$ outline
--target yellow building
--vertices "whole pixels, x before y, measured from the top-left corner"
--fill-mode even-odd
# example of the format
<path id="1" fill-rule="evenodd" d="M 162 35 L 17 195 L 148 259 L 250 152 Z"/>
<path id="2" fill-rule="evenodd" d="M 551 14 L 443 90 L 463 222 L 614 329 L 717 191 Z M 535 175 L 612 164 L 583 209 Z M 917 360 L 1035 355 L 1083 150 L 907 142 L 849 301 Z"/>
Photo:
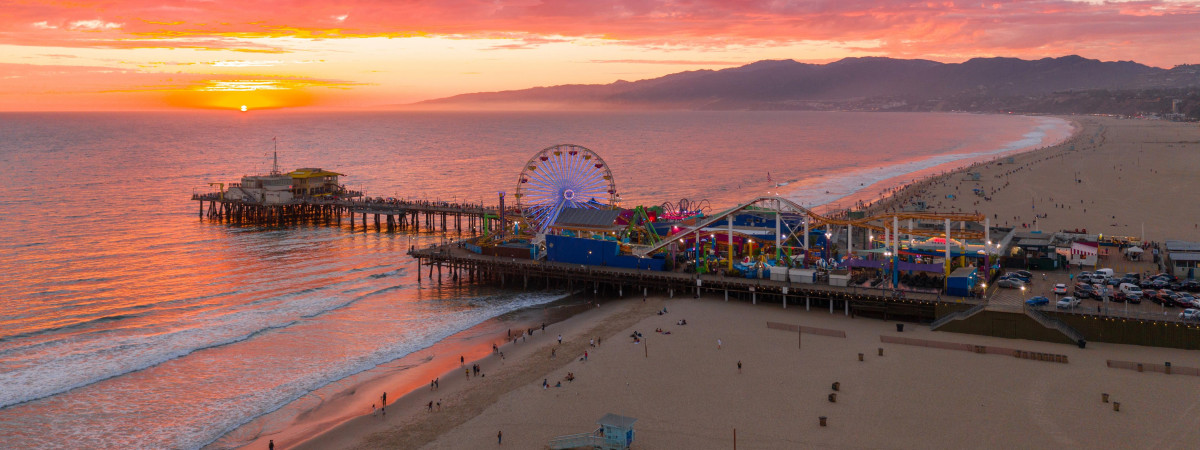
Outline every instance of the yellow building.
<path id="1" fill-rule="evenodd" d="M 302 168 L 293 171 L 287 174 L 292 178 L 292 192 L 297 197 L 310 197 L 325 196 L 341 192 L 345 189 L 339 184 L 339 177 L 345 175 L 338 173 L 324 170 L 320 168 Z"/>

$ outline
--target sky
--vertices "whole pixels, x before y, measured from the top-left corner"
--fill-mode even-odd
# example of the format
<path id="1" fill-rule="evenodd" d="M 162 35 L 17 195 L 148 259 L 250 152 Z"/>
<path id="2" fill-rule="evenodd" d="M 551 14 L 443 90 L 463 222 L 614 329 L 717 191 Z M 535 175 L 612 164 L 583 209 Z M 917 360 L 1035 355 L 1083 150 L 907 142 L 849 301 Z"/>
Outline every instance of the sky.
<path id="1" fill-rule="evenodd" d="M 1101 1 L 1097 0 L 934 1 L 882 0 L 491 0 L 106 0 L 0 0 L 0 111 L 219 109 L 368 109 L 460 94 L 564 84 L 600 83 L 651 78 L 686 70 L 723 69 L 770 58 L 822 63 L 847 57 L 878 56 L 960 62 L 973 57 L 1005 56 L 1033 59 L 1074 54 L 1104 61 L 1129 60 L 1164 68 L 1200 61 L 1200 0 Z"/>

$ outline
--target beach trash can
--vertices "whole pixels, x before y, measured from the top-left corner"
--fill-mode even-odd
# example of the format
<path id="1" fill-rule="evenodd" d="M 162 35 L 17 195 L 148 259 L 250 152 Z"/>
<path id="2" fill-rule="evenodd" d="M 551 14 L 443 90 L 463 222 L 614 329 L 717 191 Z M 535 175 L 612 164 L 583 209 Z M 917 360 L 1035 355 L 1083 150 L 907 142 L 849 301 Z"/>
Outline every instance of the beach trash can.
<path id="1" fill-rule="evenodd" d="M 904 326 L 904 324 L 902 323 L 897 323 L 896 326 L 896 331 L 899 332 L 903 332 Z"/>
<path id="2" fill-rule="evenodd" d="M 828 396 L 828 401 L 831 403 L 836 403 L 836 399 L 837 395 L 836 393 L 830 393 Z"/>
<path id="3" fill-rule="evenodd" d="M 1082 349 L 1084 349 L 1086 345 L 1086 341 L 1083 339 L 1079 339 L 1077 342 L 1078 347 Z"/>
<path id="4" fill-rule="evenodd" d="M 1109 394 L 1107 393 L 1102 393 L 1102 402 L 1105 403 L 1109 403 Z"/>
<path id="5" fill-rule="evenodd" d="M 819 419 L 819 423 L 821 427 L 823 427 L 827 426 L 827 417 L 825 416 L 820 416 Z"/>
<path id="6" fill-rule="evenodd" d="M 840 382 L 834 382 L 832 385 L 832 390 L 835 391 L 839 391 L 840 389 Z"/>

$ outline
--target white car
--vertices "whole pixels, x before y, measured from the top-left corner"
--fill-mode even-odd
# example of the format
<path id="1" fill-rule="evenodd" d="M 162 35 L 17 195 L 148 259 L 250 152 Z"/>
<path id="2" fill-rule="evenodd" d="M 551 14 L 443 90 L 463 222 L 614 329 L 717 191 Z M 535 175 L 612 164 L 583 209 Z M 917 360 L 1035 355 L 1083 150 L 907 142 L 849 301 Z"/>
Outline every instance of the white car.
<path id="1" fill-rule="evenodd" d="M 1200 320 L 1200 309 L 1187 308 L 1178 316 L 1182 319 L 1187 320 Z"/>
<path id="2" fill-rule="evenodd" d="M 1067 286 L 1064 284 L 1059 283 L 1061 284 L 1055 284 L 1053 288 L 1053 293 L 1057 295 L 1066 295 L 1067 293 Z"/>
<path id="3" fill-rule="evenodd" d="M 1064 297 L 1055 304 L 1058 309 L 1072 309 L 1078 307 L 1080 303 L 1080 300 L 1074 297 Z"/>

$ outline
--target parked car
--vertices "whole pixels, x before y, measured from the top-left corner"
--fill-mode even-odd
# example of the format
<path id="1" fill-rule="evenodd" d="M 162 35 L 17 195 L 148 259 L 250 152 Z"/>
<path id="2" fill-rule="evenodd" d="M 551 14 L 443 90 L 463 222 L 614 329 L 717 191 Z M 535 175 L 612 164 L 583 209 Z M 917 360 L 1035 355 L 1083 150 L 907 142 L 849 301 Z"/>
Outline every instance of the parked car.
<path id="1" fill-rule="evenodd" d="M 1052 290 L 1053 293 L 1057 295 L 1066 295 L 1067 293 L 1067 286 L 1064 284 L 1059 283 L 1061 284 L 1055 284 Z"/>
<path id="2" fill-rule="evenodd" d="M 1010 272 L 1010 273 L 1018 275 L 1022 277 L 1023 278 L 1027 278 L 1031 279 L 1034 275 L 1030 272 L 1025 270 L 1018 270 Z"/>
<path id="3" fill-rule="evenodd" d="M 1126 303 L 1127 297 L 1123 292 L 1117 291 L 1109 297 L 1109 302 L 1122 303 Z"/>
<path id="4" fill-rule="evenodd" d="M 1186 320 L 1200 320 L 1200 309 L 1189 308 L 1180 313 L 1179 318 Z"/>
<path id="5" fill-rule="evenodd" d="M 1143 292 L 1141 288 L 1134 284 L 1127 283 L 1123 283 L 1119 285 L 1119 290 L 1123 292 L 1129 296 L 1135 296 L 1141 298 L 1143 294 Z"/>
<path id="6" fill-rule="evenodd" d="M 1001 288 L 1019 289 L 1025 285 L 1020 279 L 1016 278 L 1002 278 L 997 282 L 997 286 Z"/>
<path id="7" fill-rule="evenodd" d="M 1153 290 L 1143 290 L 1143 299 L 1148 299 L 1153 302 L 1157 304 L 1161 304 L 1161 299 L 1158 298 L 1157 291 Z"/>
<path id="8" fill-rule="evenodd" d="M 1180 288 L 1188 292 L 1200 292 L 1200 282 L 1193 280 L 1187 280 L 1181 284 Z"/>
<path id="9" fill-rule="evenodd" d="M 1025 301 L 1026 305 L 1031 306 L 1043 306 L 1049 304 L 1050 300 L 1046 297 L 1042 296 L 1035 296 Z"/>
<path id="10" fill-rule="evenodd" d="M 1096 296 L 1096 291 L 1094 287 L 1090 284 L 1081 282 L 1076 284 L 1074 290 L 1074 296 L 1078 298 L 1090 298 Z"/>
<path id="11" fill-rule="evenodd" d="M 1060 299 L 1056 304 L 1057 309 L 1072 309 L 1078 307 L 1080 303 L 1080 300 L 1074 297 L 1067 296 Z"/>
<path id="12" fill-rule="evenodd" d="M 1131 278 L 1140 281 L 1141 277 L 1141 273 L 1125 273 L 1123 278 Z M 1136 281 L 1135 282 L 1136 285 Z"/>
<path id="13" fill-rule="evenodd" d="M 1010 279 L 1019 279 L 1024 283 L 1028 284 L 1032 282 L 1032 277 L 1013 272 L 1011 272 L 1002 276 L 1001 278 Z"/>
<path id="14" fill-rule="evenodd" d="M 1191 301 L 1192 297 L 1186 297 L 1182 294 L 1176 293 L 1171 296 L 1171 300 L 1174 306 L 1177 306 L 1183 308 L 1192 308 L 1192 303 Z"/>

